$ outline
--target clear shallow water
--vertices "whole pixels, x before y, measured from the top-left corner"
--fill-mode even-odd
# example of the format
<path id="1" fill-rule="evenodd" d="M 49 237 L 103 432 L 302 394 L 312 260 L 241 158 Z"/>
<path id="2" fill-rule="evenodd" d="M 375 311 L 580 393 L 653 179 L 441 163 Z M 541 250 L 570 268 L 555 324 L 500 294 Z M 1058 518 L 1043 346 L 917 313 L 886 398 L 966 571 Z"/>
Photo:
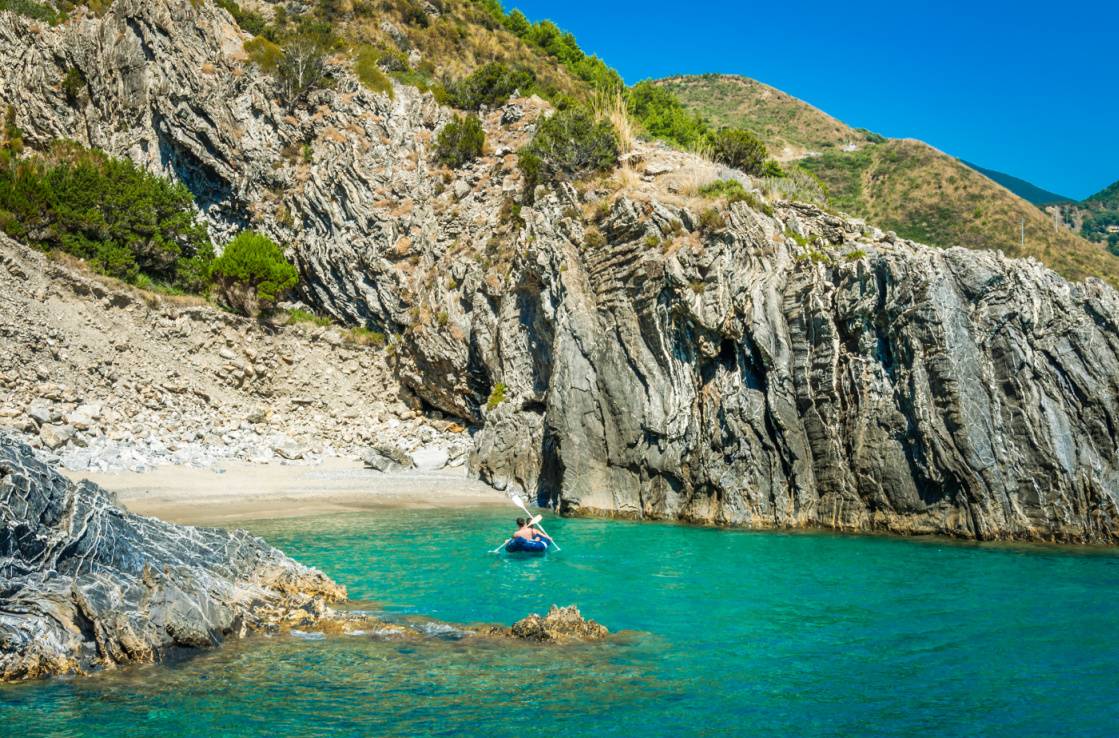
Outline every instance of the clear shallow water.
<path id="1" fill-rule="evenodd" d="M 825 735 L 1112 736 L 1119 732 L 1119 555 L 1032 549 L 985 548 L 889 539 L 733 532 L 677 526 L 582 520 L 545 522 L 565 550 L 543 559 L 513 560 L 485 553 L 505 537 L 509 514 L 403 511 L 259 523 L 249 527 L 302 561 L 318 566 L 390 617 L 426 616 L 454 622 L 511 622 L 528 613 L 571 602 L 612 629 L 633 631 L 607 644 L 559 649 L 436 639 L 416 644 L 345 635 L 315 641 L 286 637 L 235 643 L 168 668 L 159 666 L 0 688 L 0 736 L 256 736 L 261 735 L 418 736 L 422 735 L 543 736 Z"/>

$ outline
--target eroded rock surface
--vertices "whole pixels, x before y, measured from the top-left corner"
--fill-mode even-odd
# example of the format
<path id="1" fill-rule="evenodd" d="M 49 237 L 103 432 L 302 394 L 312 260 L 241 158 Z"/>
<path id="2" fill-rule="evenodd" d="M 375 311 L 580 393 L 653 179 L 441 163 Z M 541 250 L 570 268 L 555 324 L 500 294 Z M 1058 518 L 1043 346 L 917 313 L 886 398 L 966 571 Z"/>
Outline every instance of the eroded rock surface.
<path id="1" fill-rule="evenodd" d="M 179 526 L 125 512 L 115 505 L 109 493 L 90 483 L 73 484 L 33 457 L 30 448 L 0 435 L 0 681 L 17 680 L 130 663 L 158 661 L 179 649 L 207 648 L 253 631 L 313 626 L 329 613 L 328 603 L 344 599 L 346 591 L 317 570 L 304 567 L 249 533 Z"/>
<path id="2" fill-rule="evenodd" d="M 515 623 L 511 629 L 511 636 L 524 640 L 558 643 L 582 642 L 602 640 L 610 634 L 607 628 L 593 620 L 583 617 L 575 605 L 560 607 L 553 604 L 547 615 L 543 617 L 537 614 L 532 614 Z"/>

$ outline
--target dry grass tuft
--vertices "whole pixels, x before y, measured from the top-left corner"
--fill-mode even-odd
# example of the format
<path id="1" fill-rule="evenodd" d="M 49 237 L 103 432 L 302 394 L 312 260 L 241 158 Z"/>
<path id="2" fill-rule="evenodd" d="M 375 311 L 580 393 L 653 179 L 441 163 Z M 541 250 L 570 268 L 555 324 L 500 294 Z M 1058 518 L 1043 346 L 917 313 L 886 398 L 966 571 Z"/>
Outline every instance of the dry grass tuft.
<path id="1" fill-rule="evenodd" d="M 629 153 L 633 150 L 636 140 L 636 125 L 630 116 L 624 96 L 620 88 L 610 91 L 600 91 L 595 94 L 592 100 L 592 107 L 596 120 L 609 122 L 617 133 L 620 146 L 620 153 L 624 155 Z"/>

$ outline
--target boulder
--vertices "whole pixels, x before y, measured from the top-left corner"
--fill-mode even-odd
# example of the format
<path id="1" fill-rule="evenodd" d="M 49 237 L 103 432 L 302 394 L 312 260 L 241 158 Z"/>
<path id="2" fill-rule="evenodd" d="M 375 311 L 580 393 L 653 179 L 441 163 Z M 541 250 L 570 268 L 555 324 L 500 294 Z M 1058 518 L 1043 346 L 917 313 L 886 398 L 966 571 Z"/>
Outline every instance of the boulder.
<path id="1" fill-rule="evenodd" d="M 39 434 L 40 439 L 47 448 L 54 450 L 59 448 L 69 442 L 74 435 L 75 431 L 74 426 L 68 425 L 62 425 L 46 424 L 41 427 Z"/>
<path id="2" fill-rule="evenodd" d="M 418 469 L 422 471 L 436 471 L 442 469 L 448 465 L 449 459 L 449 453 L 447 447 L 440 445 L 427 445 L 419 448 L 412 452 L 411 457 L 413 465 Z"/>
<path id="3" fill-rule="evenodd" d="M 412 468 L 414 464 L 411 455 L 396 446 L 386 444 L 367 449 L 362 456 L 363 463 L 368 468 L 383 472 L 397 471 Z"/>
<path id="4" fill-rule="evenodd" d="M 537 614 L 530 615 L 514 624 L 511 629 L 512 635 L 523 640 L 560 643 L 578 641 L 595 641 L 605 639 L 609 633 L 607 628 L 593 620 L 584 618 L 576 606 L 559 607 L 553 604 L 547 615 L 543 617 Z"/>
<path id="5" fill-rule="evenodd" d="M 295 440 L 284 434 L 277 434 L 270 439 L 270 448 L 277 455 L 286 460 L 303 460 L 312 450 L 306 445 Z"/>
<path id="6" fill-rule="evenodd" d="M 50 402 L 44 399 L 38 399 L 33 401 L 28 407 L 26 415 L 40 425 L 56 422 L 61 419 L 61 415 L 53 406 Z"/>
<path id="7" fill-rule="evenodd" d="M 249 632 L 312 626 L 331 615 L 328 603 L 346 598 L 344 590 L 319 571 L 302 566 L 245 531 L 189 528 L 129 513 L 118 507 L 111 494 L 89 482 L 74 484 L 34 457 L 30 447 L 0 435 L 0 602 L 0 682 L 75 672 L 116 664 L 158 661 L 178 650 L 213 647 L 228 637 L 240 637 Z"/>

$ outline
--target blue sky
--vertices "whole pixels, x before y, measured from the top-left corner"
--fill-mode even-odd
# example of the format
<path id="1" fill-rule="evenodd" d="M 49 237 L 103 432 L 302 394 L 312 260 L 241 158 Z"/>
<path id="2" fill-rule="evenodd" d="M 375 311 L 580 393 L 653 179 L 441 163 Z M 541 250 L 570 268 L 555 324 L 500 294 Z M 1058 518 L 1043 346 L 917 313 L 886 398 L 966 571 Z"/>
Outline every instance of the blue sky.
<path id="1" fill-rule="evenodd" d="M 598 54 L 629 82 L 675 74 L 718 72 L 742 74 L 780 88 L 857 127 L 865 127 L 888 136 L 919 138 L 959 158 L 1018 176 L 1057 193 L 1076 198 L 1086 197 L 1119 179 L 1119 3 L 1093 0 L 1065 4 L 974 0 L 837 2 L 833 0 L 771 0 L 767 2 L 698 2 L 654 0 L 504 0 L 505 9 L 519 7 L 532 21 L 548 18 L 575 34 L 585 51 Z"/>

